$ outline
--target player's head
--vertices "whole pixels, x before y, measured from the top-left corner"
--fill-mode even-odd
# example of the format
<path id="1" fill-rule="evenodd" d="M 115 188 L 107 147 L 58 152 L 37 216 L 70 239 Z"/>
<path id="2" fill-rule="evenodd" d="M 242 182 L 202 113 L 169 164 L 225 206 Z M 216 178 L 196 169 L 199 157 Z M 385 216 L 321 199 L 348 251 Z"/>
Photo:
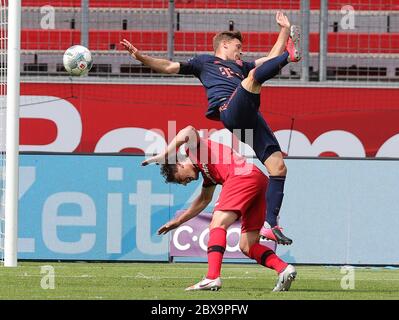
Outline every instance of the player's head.
<path id="1" fill-rule="evenodd" d="M 242 36 L 240 31 L 224 31 L 215 35 L 213 39 L 213 44 L 214 50 L 216 55 L 228 60 L 240 60 L 242 52 Z"/>
<path id="2" fill-rule="evenodd" d="M 165 177 L 165 182 L 170 183 L 175 183 L 185 185 L 189 183 L 194 180 L 198 180 L 199 175 L 199 171 L 188 158 L 185 160 L 181 161 L 174 164 L 165 164 L 161 165 L 161 174 Z"/>

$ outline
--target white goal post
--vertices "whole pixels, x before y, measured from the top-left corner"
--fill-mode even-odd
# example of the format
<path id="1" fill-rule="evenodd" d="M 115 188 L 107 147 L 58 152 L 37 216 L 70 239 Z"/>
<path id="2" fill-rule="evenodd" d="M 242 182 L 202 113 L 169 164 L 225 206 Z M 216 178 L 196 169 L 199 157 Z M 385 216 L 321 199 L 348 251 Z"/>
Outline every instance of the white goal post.
<path id="1" fill-rule="evenodd" d="M 20 58 L 21 0 L 1 0 L 1 29 L 2 45 L 7 47 L 1 47 L 1 61 L 2 91 L 1 107 L 2 111 L 1 116 L 6 118 L 1 120 L 5 127 L 5 170 L 3 167 L 3 173 L 2 206 L 4 203 L 4 237 L 3 242 L 4 266 L 9 267 L 13 267 L 17 266 L 17 238 L 18 211 L 19 161 L 18 157 L 19 153 L 19 112 L 20 90 Z M 2 143 L 2 156 L 4 156 L 4 140 Z M 5 74 L 7 78 L 5 87 L 4 78 Z M 2 59 L 7 53 L 7 59 Z M 2 132 L 2 138 L 4 138 L 4 132 Z M 4 158 L 2 164 L 4 168 Z"/>

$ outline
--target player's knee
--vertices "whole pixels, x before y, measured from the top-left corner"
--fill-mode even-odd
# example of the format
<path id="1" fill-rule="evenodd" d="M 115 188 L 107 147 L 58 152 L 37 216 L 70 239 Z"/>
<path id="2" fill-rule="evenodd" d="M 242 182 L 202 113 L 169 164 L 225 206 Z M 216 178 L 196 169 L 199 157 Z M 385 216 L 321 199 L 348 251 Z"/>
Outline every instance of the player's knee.
<path id="1" fill-rule="evenodd" d="M 269 174 L 273 176 L 286 176 L 288 171 L 284 161 L 282 157 L 280 158 L 275 158 L 270 161 L 270 160 L 265 162 L 265 165 L 267 169 Z"/>
<path id="2" fill-rule="evenodd" d="M 258 69 L 254 68 L 256 69 L 253 69 L 249 72 L 248 77 L 251 77 L 252 81 L 258 85 L 262 86 L 261 85 L 261 81 L 260 83 L 258 79 L 257 80 L 256 71 Z"/>
<path id="3" fill-rule="evenodd" d="M 210 230 L 216 228 L 222 228 L 226 230 L 227 230 L 230 225 L 225 219 L 212 219 L 209 228 Z"/>
<path id="4" fill-rule="evenodd" d="M 249 247 L 247 243 L 240 243 L 240 246 L 239 246 L 242 253 L 247 256 L 250 257 L 250 253 L 248 252 L 250 252 Z"/>
<path id="5" fill-rule="evenodd" d="M 254 93 L 259 94 L 261 89 L 261 85 L 256 81 L 254 74 L 254 69 L 250 71 L 247 77 L 241 83 L 244 89 L 250 92 Z"/>
<path id="6" fill-rule="evenodd" d="M 274 176 L 286 176 L 287 174 L 287 169 L 285 165 L 283 164 L 281 165 L 274 166 L 270 168 L 268 168 L 268 171 L 269 175 Z"/>
<path id="7" fill-rule="evenodd" d="M 223 224 L 223 222 L 216 220 L 212 220 L 210 224 L 209 229 L 211 230 L 215 228 L 222 228 L 226 229 Z"/>
<path id="8" fill-rule="evenodd" d="M 248 75 L 242 82 L 242 84 L 245 89 L 251 88 L 252 89 L 259 89 L 261 85 L 260 84 L 257 80 L 256 82 L 255 71 L 255 69 L 252 69 L 248 74 Z M 247 88 L 244 87 L 249 87 Z M 249 91 L 251 91 L 250 89 Z"/>
<path id="9" fill-rule="evenodd" d="M 287 168 L 283 160 L 278 164 L 277 169 L 277 174 L 275 175 L 280 176 L 286 176 L 287 174 Z"/>
<path id="10" fill-rule="evenodd" d="M 255 70 L 257 69 L 251 69 L 253 70 L 249 70 L 251 71 L 249 72 L 247 77 L 252 81 L 256 81 L 255 76 Z"/>

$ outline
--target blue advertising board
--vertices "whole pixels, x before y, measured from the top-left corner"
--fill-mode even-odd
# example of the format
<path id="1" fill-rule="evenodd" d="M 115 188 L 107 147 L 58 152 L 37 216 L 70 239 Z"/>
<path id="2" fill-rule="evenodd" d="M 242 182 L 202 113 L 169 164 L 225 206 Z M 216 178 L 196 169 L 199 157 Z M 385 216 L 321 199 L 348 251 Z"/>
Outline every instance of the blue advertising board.
<path id="1" fill-rule="evenodd" d="M 160 175 L 158 166 L 140 167 L 142 157 L 135 156 L 43 155 L 21 155 L 20 159 L 19 248 L 19 259 L 106 260 L 168 260 L 169 238 L 156 235 L 156 230 L 169 219 L 172 207 L 177 208 L 181 203 L 179 197 L 170 193 L 170 186 L 164 183 Z"/>
<path id="2" fill-rule="evenodd" d="M 18 259 L 55 260 L 109 260 L 132 261 L 169 261 L 170 241 L 176 241 L 172 234 L 157 236 L 157 230 L 180 210 L 187 208 L 201 190 L 201 182 L 193 183 L 186 186 L 165 183 L 157 165 L 141 167 L 143 156 L 111 155 L 31 155 L 25 154 L 20 156 L 20 195 L 18 225 L 19 243 Z M 285 261 L 293 263 L 342 264 L 399 264 L 396 245 L 399 241 L 399 203 L 396 199 L 399 186 L 398 160 L 355 160 L 287 159 L 289 174 L 287 179 L 280 223 L 294 240 L 292 246 L 279 246 L 276 251 Z M 204 211 L 211 212 L 220 190 L 219 186 L 211 203 Z M 199 242 L 193 238 L 183 245 L 200 246 Z"/>

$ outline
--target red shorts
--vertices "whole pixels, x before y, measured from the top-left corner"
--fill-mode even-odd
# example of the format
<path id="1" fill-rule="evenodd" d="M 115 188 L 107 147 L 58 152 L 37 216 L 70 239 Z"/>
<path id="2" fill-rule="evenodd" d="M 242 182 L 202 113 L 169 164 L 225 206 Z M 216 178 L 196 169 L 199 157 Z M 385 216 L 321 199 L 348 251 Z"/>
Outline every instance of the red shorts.
<path id="1" fill-rule="evenodd" d="M 266 211 L 266 192 L 268 184 L 268 179 L 261 170 L 255 167 L 250 174 L 242 175 L 237 175 L 228 177 L 223 186 L 217 202 L 214 211 L 234 211 L 241 217 L 242 221 L 241 229 L 243 233 L 250 231 L 260 230 L 264 223 Z"/>

